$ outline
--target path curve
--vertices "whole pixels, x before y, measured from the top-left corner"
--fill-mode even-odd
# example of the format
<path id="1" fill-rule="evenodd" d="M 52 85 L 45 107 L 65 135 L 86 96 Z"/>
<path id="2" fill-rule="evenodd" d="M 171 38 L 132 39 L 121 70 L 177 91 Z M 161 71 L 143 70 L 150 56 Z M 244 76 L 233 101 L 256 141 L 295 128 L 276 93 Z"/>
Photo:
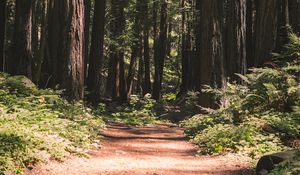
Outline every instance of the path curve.
<path id="1" fill-rule="evenodd" d="M 89 151 L 90 159 L 78 158 L 69 159 L 63 163 L 54 162 L 50 162 L 46 165 L 35 169 L 28 173 L 30 175 L 201 175 L 212 174 L 221 175 L 242 174 L 251 174 L 247 169 L 249 165 L 245 159 L 231 155 L 221 156 L 200 156 L 196 154 L 197 147 L 185 139 L 182 129 L 165 125 L 141 127 L 132 127 L 121 124 L 112 123 L 101 133 L 107 138 L 101 142 L 101 149 Z"/>

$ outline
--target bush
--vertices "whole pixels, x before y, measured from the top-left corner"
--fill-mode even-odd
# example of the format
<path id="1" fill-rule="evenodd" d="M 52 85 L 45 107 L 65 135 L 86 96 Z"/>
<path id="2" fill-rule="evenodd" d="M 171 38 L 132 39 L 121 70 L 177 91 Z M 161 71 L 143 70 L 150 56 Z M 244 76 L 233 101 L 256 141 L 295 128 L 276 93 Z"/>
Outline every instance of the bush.
<path id="1" fill-rule="evenodd" d="M 186 128 L 186 132 L 194 142 L 205 147 L 201 152 L 212 154 L 220 154 L 226 152 L 241 152 L 249 155 L 253 157 L 270 152 L 278 151 L 282 149 L 286 149 L 282 143 L 288 138 L 300 138 L 300 81 L 299 77 L 300 67 L 300 38 L 292 34 L 290 35 L 291 40 L 290 44 L 286 46 L 286 52 L 281 54 L 275 54 L 274 63 L 270 63 L 269 67 L 251 69 L 249 74 L 243 75 L 238 75 L 243 83 L 240 85 L 229 81 L 224 89 L 214 89 L 208 86 L 204 86 L 203 92 L 212 94 L 217 101 L 218 109 L 206 109 L 207 115 L 200 114 L 183 121 L 181 125 Z M 193 97 L 191 106 L 197 107 L 196 101 Z"/>
<path id="2" fill-rule="evenodd" d="M 62 160 L 71 153 L 79 155 L 84 155 L 84 150 L 88 148 L 98 137 L 99 130 L 105 125 L 100 116 L 91 115 L 91 110 L 86 107 L 80 102 L 75 102 L 71 103 L 60 97 L 60 92 L 49 89 L 43 90 L 38 89 L 30 80 L 22 76 L 18 76 L 12 77 L 1 73 L 0 76 L 0 162 L 0 174 L 20 173 L 22 168 L 30 166 L 38 162 L 45 161 L 50 157 L 57 160 Z"/>
<path id="3" fill-rule="evenodd" d="M 290 159 L 286 160 L 283 162 L 277 165 L 268 175 L 299 175 L 300 173 L 300 159 L 299 152 L 296 156 Z"/>
<path id="4" fill-rule="evenodd" d="M 101 105 L 94 109 L 93 108 L 93 113 L 99 115 L 105 115 L 104 120 L 109 121 L 120 122 L 125 124 L 134 125 L 141 125 L 152 124 L 158 122 L 158 117 L 160 112 L 159 103 L 152 99 L 150 94 L 148 94 L 143 97 L 140 97 L 136 95 L 132 95 L 128 104 L 124 104 L 120 106 L 116 106 L 113 104 L 109 106 Z"/>

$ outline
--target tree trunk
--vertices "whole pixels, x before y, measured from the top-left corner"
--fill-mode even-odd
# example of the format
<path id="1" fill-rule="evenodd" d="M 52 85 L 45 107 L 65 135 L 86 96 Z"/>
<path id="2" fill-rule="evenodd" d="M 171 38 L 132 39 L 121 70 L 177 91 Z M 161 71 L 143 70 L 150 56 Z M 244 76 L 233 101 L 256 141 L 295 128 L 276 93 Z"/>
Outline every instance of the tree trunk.
<path id="1" fill-rule="evenodd" d="M 63 52 L 62 48 L 65 41 L 63 39 L 65 30 L 66 22 L 64 19 L 65 12 L 63 11 L 64 9 L 64 1 L 58 0 L 50 0 L 49 6 L 48 33 L 48 43 L 47 43 L 49 55 L 46 60 L 44 64 L 47 69 L 49 73 L 48 77 L 44 77 L 48 79 L 46 83 L 49 87 L 55 88 L 56 86 L 57 85 L 62 83 L 62 78 L 61 73 L 63 72 L 65 61 L 64 62 Z"/>
<path id="2" fill-rule="evenodd" d="M 254 0 L 246 0 L 246 37 L 246 59 L 247 67 L 251 67 L 250 68 L 254 66 L 254 53 L 253 55 L 254 48 L 253 50 L 254 46 L 253 44 L 254 38 L 253 40 L 254 34 L 254 23 L 255 15 Z"/>
<path id="3" fill-rule="evenodd" d="M 3 71 L 4 71 L 4 63 L 5 65 L 4 60 L 5 60 L 4 57 L 5 53 L 4 55 L 4 47 L 5 35 L 6 17 L 5 12 L 6 4 L 6 0 L 1 0 L 0 3 L 0 72 Z"/>
<path id="4" fill-rule="evenodd" d="M 93 24 L 92 37 L 89 63 L 90 63 L 88 71 L 87 85 L 87 89 L 90 93 L 88 97 L 88 99 L 91 103 L 95 105 L 99 103 L 100 99 L 101 75 L 101 69 L 103 61 L 103 50 L 104 38 L 105 16 L 105 12 L 106 2 L 107 1 L 104 0 L 100 1 L 95 1 L 95 6 Z"/>
<path id="5" fill-rule="evenodd" d="M 216 0 L 199 0 L 197 2 L 200 8 L 199 28 L 197 28 L 199 34 L 201 34 L 197 36 L 200 37 L 198 42 L 197 48 L 199 51 L 199 57 L 196 59 L 200 59 L 200 81 L 201 85 L 209 85 L 213 87 L 222 87 L 224 82 L 224 66 L 223 59 L 224 61 L 223 48 L 223 38 L 222 33 L 223 15 L 224 1 Z M 213 102 L 210 95 L 201 93 L 200 98 L 200 105 L 204 107 L 213 107 Z"/>
<path id="6" fill-rule="evenodd" d="M 239 80 L 235 73 L 244 74 L 246 73 L 246 0 L 235 0 L 233 1 L 228 1 L 229 5 L 227 14 L 226 27 L 225 42 L 224 46 L 226 65 L 226 71 L 227 75 L 233 80 Z"/>
<path id="7" fill-rule="evenodd" d="M 114 44 L 113 43 L 110 47 L 110 55 L 109 72 L 107 86 L 112 88 L 108 89 L 111 93 L 112 99 L 119 100 L 120 102 L 124 102 L 127 101 L 127 97 L 126 82 L 125 78 L 124 59 L 124 51 L 122 47 L 120 48 Z M 118 45 L 123 46 L 124 40 L 120 37 L 122 36 L 125 29 L 125 22 L 124 8 L 126 4 L 126 2 L 119 0 L 115 0 L 117 1 L 111 1 L 111 6 L 112 14 L 113 18 L 111 22 L 111 36 L 112 40 L 118 43 Z"/>
<path id="8" fill-rule="evenodd" d="M 274 50 L 276 46 L 277 28 L 277 17 L 278 13 L 277 11 L 278 7 L 277 0 L 259 0 L 257 1 L 256 2 L 256 14 L 255 29 L 254 56 L 254 66 L 258 67 L 263 66 L 265 62 L 270 61 L 271 57 L 272 58 L 271 54 Z"/>
<path id="9" fill-rule="evenodd" d="M 66 89 L 65 94 L 71 99 L 79 100 L 83 99 L 84 93 L 84 32 L 84 4 L 83 0 L 69 0 L 64 2 L 63 11 L 65 15 L 61 17 L 66 21 L 66 26 L 64 26 L 63 35 L 63 47 L 61 48 L 64 52 L 62 58 L 65 58 L 65 60 L 59 60 L 62 61 L 58 64 L 65 63 L 63 71 L 61 75 L 62 79 L 61 88 Z"/>
<path id="10" fill-rule="evenodd" d="M 45 59 L 45 52 L 47 36 L 47 32 L 46 27 L 47 27 L 48 7 L 48 0 L 45 0 L 41 1 L 36 1 L 36 7 L 35 13 L 36 13 L 34 25 L 33 33 L 34 37 L 33 42 L 37 42 L 34 44 L 34 51 L 33 59 L 34 63 L 32 64 L 33 74 L 33 80 L 36 84 L 40 84 L 40 80 L 42 73 L 42 65 Z"/>
<path id="11" fill-rule="evenodd" d="M 90 42 L 90 31 L 91 13 L 91 8 L 92 4 L 90 3 L 93 1 L 89 0 L 85 0 L 84 2 L 85 24 L 84 32 L 85 38 L 85 46 L 84 53 L 85 57 L 84 70 L 85 76 L 83 77 L 87 78 L 88 75 L 87 74 L 89 70 L 88 69 L 89 60 Z M 93 2 L 96 4 L 97 1 Z M 96 11 L 97 10 L 94 10 L 94 14 Z M 94 16 L 95 18 L 95 15 Z"/>
<path id="12" fill-rule="evenodd" d="M 136 92 L 137 94 L 141 94 L 141 93 L 143 90 L 142 83 L 143 85 L 143 80 L 144 68 L 144 64 L 143 57 L 140 57 L 138 64 L 138 74 L 137 81 Z M 139 51 L 141 53 L 138 55 L 142 55 L 144 54 L 143 51 L 143 47 L 141 47 Z"/>
<path id="13" fill-rule="evenodd" d="M 136 7 L 136 11 L 134 24 L 133 31 L 133 44 L 131 50 L 131 55 L 127 78 L 128 96 L 130 96 L 132 92 L 133 88 L 133 80 L 135 75 L 136 69 L 136 61 L 138 57 L 141 57 L 141 55 L 139 55 L 139 51 L 142 45 L 140 42 L 141 34 L 142 30 L 141 32 L 141 16 L 142 16 L 144 12 L 142 12 L 141 7 L 143 2 L 141 1 L 143 0 L 137 0 Z"/>
<path id="14" fill-rule="evenodd" d="M 16 8 L 15 23 L 15 27 L 13 45 L 13 62 L 14 66 L 12 66 L 12 70 L 9 72 L 12 74 L 17 74 L 24 75 L 31 79 L 32 79 L 32 72 L 31 68 L 32 60 L 32 45 L 31 41 L 32 37 L 32 1 L 30 0 L 16 0 Z"/>
<path id="15" fill-rule="evenodd" d="M 198 69 L 201 68 L 201 55 L 200 50 L 201 52 L 201 46 L 202 34 L 200 29 L 204 27 L 202 26 L 201 22 L 201 18 L 200 20 L 201 15 L 200 12 L 202 11 L 201 7 L 202 9 L 201 3 L 203 2 L 197 1 L 196 0 L 195 9 L 196 9 L 195 16 L 195 53 L 194 57 L 191 62 L 194 63 L 190 66 L 192 66 L 194 71 L 193 72 L 193 86 L 192 84 L 190 85 L 195 87 L 193 88 L 198 91 L 202 90 L 201 89 L 201 85 L 200 81 L 201 77 L 201 71 Z"/>
<path id="16" fill-rule="evenodd" d="M 148 10 L 148 0 L 144 0 L 144 2 L 142 5 L 142 10 L 144 15 L 143 35 L 143 44 L 144 68 L 144 83 L 143 94 L 151 93 L 151 88 L 150 69 L 150 62 L 149 43 L 149 29 Z"/>
<path id="17" fill-rule="evenodd" d="M 167 39 L 167 31 L 168 27 L 167 22 L 167 15 L 168 5 L 166 1 L 164 0 L 163 1 L 161 5 L 161 10 L 160 27 L 159 38 L 155 51 L 156 52 L 155 54 L 156 58 L 154 59 L 155 65 L 155 72 L 153 90 L 153 98 L 157 100 L 159 100 L 161 97 L 162 84 L 163 74 L 164 64 L 166 55 Z"/>
<path id="18" fill-rule="evenodd" d="M 289 30 L 289 13 L 288 4 L 288 0 L 279 0 L 277 1 L 278 7 L 278 18 L 277 36 L 276 39 L 276 47 L 275 51 L 278 53 L 282 52 L 284 50 L 284 46 L 288 43 L 289 39 L 288 40 Z"/>
<path id="19" fill-rule="evenodd" d="M 189 3 L 185 0 L 182 0 L 181 5 L 183 10 L 182 13 L 182 24 L 181 29 L 182 33 L 181 44 L 181 63 L 182 71 L 180 91 L 179 96 L 182 94 L 186 93 L 188 90 L 190 82 L 191 79 L 192 81 L 192 77 L 190 76 L 192 72 L 191 67 L 194 65 L 190 64 L 191 59 L 190 50 L 190 36 L 189 29 L 190 31 L 189 20 L 188 16 L 189 17 L 188 13 L 185 8 L 186 8 L 186 3 Z"/>
<path id="20" fill-rule="evenodd" d="M 288 0 L 289 8 L 289 14 L 290 12 L 289 19 L 290 25 L 291 25 L 294 32 L 300 36 L 300 12 L 299 14 L 300 10 L 300 0 Z"/>

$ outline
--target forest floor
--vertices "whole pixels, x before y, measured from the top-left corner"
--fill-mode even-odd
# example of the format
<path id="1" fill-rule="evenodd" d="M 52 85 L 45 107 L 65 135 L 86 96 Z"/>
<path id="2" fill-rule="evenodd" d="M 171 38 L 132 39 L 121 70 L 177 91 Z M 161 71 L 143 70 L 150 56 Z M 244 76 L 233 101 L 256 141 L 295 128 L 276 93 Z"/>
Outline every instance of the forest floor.
<path id="1" fill-rule="evenodd" d="M 252 174 L 252 170 L 249 170 L 250 164 L 248 159 L 243 157 L 234 155 L 210 156 L 205 156 L 197 154 L 197 146 L 187 141 L 181 128 L 167 125 L 157 125 L 138 127 L 134 127 L 116 123 L 112 123 L 101 133 L 105 138 L 101 143 L 101 148 L 88 151 L 90 158 L 71 158 L 62 163 L 52 161 L 45 165 L 35 168 L 25 174 L 32 175 L 196 175 L 215 174 L 219 175 L 226 174 L 239 174 L 241 175 Z"/>

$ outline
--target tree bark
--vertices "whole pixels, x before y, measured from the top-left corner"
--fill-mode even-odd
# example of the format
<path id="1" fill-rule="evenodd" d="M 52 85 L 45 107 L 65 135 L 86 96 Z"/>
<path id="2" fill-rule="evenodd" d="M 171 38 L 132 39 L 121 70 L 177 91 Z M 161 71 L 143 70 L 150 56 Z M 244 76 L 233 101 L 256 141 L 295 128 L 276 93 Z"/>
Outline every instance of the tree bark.
<path id="1" fill-rule="evenodd" d="M 142 23 L 141 18 L 144 12 L 142 12 L 141 7 L 143 2 L 141 1 L 143 0 L 137 0 L 136 5 L 135 19 L 134 23 L 133 32 L 133 44 L 131 48 L 131 55 L 127 78 L 128 96 L 130 96 L 132 92 L 133 88 L 133 80 L 135 75 L 136 69 L 136 61 L 139 56 L 140 59 L 142 55 L 139 54 L 139 51 L 142 46 L 141 42 L 140 44 L 141 38 L 141 28 L 142 30 L 141 23 Z"/>
<path id="2" fill-rule="evenodd" d="M 257 67 L 263 66 L 265 62 L 269 61 L 272 57 L 271 53 L 273 52 L 276 46 L 277 28 L 278 19 L 277 21 L 278 10 L 277 12 L 278 7 L 277 0 L 257 0 L 256 3 L 256 16 L 255 27 L 254 58 L 254 66 Z"/>
<path id="3" fill-rule="evenodd" d="M 92 4 L 90 3 L 93 1 L 89 0 L 85 0 L 84 2 L 85 24 L 84 32 L 85 36 L 85 48 L 84 53 L 85 57 L 84 70 L 85 76 L 83 77 L 87 78 L 88 74 L 89 55 L 90 49 L 90 31 L 91 13 L 91 8 Z M 97 1 L 93 2 L 96 4 Z M 97 10 L 94 10 L 94 14 L 96 11 Z"/>
<path id="4" fill-rule="evenodd" d="M 277 33 L 276 42 L 276 46 L 275 51 L 278 53 L 282 52 L 284 49 L 284 47 L 289 41 L 288 37 L 289 33 L 289 13 L 288 4 L 288 0 L 279 0 L 277 1 L 278 21 Z"/>
<path id="5" fill-rule="evenodd" d="M 10 73 L 15 75 L 17 74 L 24 75 L 31 79 L 32 79 L 32 72 L 31 68 L 32 60 L 32 42 L 31 44 L 32 36 L 32 1 L 30 0 L 16 0 L 16 5 L 15 26 L 13 44 L 12 49 L 13 47 L 13 62 L 14 66 L 11 66 L 12 70 L 11 69 Z"/>
<path id="6" fill-rule="evenodd" d="M 246 7 L 247 5 L 246 14 L 246 59 L 247 67 L 251 67 L 250 68 L 254 66 L 254 53 L 253 55 L 254 49 L 254 44 L 253 46 L 254 38 L 253 40 L 254 34 L 254 25 L 255 13 L 254 0 L 246 0 Z"/>
<path id="7" fill-rule="evenodd" d="M 39 22 L 40 26 L 40 30 L 39 31 L 40 35 L 38 47 L 34 56 L 35 63 L 33 67 L 34 67 L 34 72 L 33 79 L 36 84 L 39 84 L 42 72 L 42 65 L 45 60 L 46 45 L 47 35 L 47 31 L 46 26 L 47 28 L 48 10 L 48 0 L 44 0 L 39 4 L 38 8 L 40 8 L 39 15 L 40 13 L 40 18 Z"/>
<path id="8" fill-rule="evenodd" d="M 226 24 L 226 29 L 224 49 L 225 53 L 226 67 L 226 74 L 233 80 L 239 80 L 235 73 L 244 74 L 246 73 L 246 0 L 236 0 L 228 2 L 228 8 Z"/>
<path id="9" fill-rule="evenodd" d="M 2 0 L 1 2 L 0 0 L 0 72 L 3 71 L 4 71 L 4 63 L 5 65 L 4 60 L 5 62 L 4 54 L 5 56 L 4 51 L 4 44 L 5 38 L 6 16 L 5 12 L 6 4 L 6 0 Z"/>
<path id="10" fill-rule="evenodd" d="M 64 62 L 63 52 L 62 48 L 64 47 L 63 45 L 65 41 L 63 40 L 66 24 L 66 22 L 64 16 L 66 15 L 64 11 L 64 1 L 58 0 L 50 0 L 49 6 L 48 33 L 48 43 L 47 43 L 49 55 L 44 65 L 47 69 L 49 73 L 46 84 L 49 87 L 55 88 L 56 86 L 57 85 L 62 83 L 62 78 L 61 73 L 63 72 L 65 61 Z"/>
<path id="11" fill-rule="evenodd" d="M 111 95 L 112 99 L 117 100 L 122 103 L 123 102 L 127 101 L 126 79 L 125 79 L 124 56 L 124 52 L 123 47 L 119 47 L 114 44 L 113 43 L 110 47 L 110 51 L 109 72 L 107 86 L 107 90 L 111 92 Z M 125 2 L 121 0 L 117 0 L 115 1 L 111 1 L 111 6 L 112 14 L 113 18 L 111 22 L 111 36 L 112 40 L 118 43 L 118 45 L 123 46 L 124 40 L 120 37 L 122 36 L 125 29 L 125 22 L 126 24 L 125 18 L 124 9 L 127 2 Z"/>
<path id="12" fill-rule="evenodd" d="M 149 32 L 148 7 L 148 0 L 144 0 L 144 2 L 142 6 L 142 10 L 144 15 L 144 19 L 143 34 L 143 44 L 144 68 L 144 83 L 143 94 L 151 93 L 151 87 L 150 68 L 150 62 L 149 43 Z"/>
<path id="13" fill-rule="evenodd" d="M 154 99 L 159 100 L 161 97 L 162 84 L 163 74 L 164 64 L 166 55 L 167 39 L 167 32 L 168 28 L 167 21 L 167 15 L 168 5 L 166 1 L 164 0 L 163 1 L 161 4 L 161 10 L 160 27 L 159 38 L 155 51 L 155 60 L 154 58 L 155 66 L 155 72 L 153 90 L 153 94 L 152 94 Z"/>
<path id="14" fill-rule="evenodd" d="M 104 38 L 105 16 L 105 12 L 106 2 L 107 1 L 104 0 L 100 1 L 95 1 L 95 6 L 93 23 L 93 27 L 92 31 L 90 56 L 88 73 L 87 84 L 87 89 L 90 93 L 88 97 L 88 99 L 91 103 L 95 105 L 99 103 L 100 101 L 101 89 L 101 69 L 103 61 L 103 50 Z"/>
<path id="15" fill-rule="evenodd" d="M 200 59 L 200 81 L 201 85 L 209 85 L 213 87 L 217 88 L 223 87 L 224 83 L 224 66 L 223 43 L 222 29 L 223 21 L 223 15 L 224 1 L 216 0 L 199 0 L 197 2 L 200 8 L 200 12 L 199 13 L 200 17 L 198 22 L 199 28 L 197 28 L 199 34 L 198 37 L 200 37 L 198 42 L 197 48 L 199 51 L 199 57 L 196 59 Z M 207 94 L 201 93 L 200 98 L 200 105 L 204 107 L 213 107 L 213 102 L 211 96 Z"/>
<path id="16" fill-rule="evenodd" d="M 183 8 L 182 15 L 182 24 L 181 29 L 182 33 L 181 40 L 181 65 L 182 69 L 181 78 L 181 83 L 179 95 L 186 93 L 188 90 L 188 89 L 192 88 L 191 81 L 193 78 L 193 66 L 191 63 L 191 43 L 190 31 L 189 18 L 189 14 L 186 10 L 186 3 L 190 3 L 189 1 L 183 0 L 181 2 L 182 10 Z"/>
<path id="17" fill-rule="evenodd" d="M 63 47 L 60 49 L 64 50 L 62 59 L 65 58 L 58 64 L 65 63 L 64 68 L 62 74 L 62 80 L 61 87 L 65 90 L 65 94 L 69 99 L 82 100 L 84 95 L 84 4 L 83 0 L 69 0 L 64 2 L 63 11 L 65 16 L 62 16 L 66 23 L 64 27 L 63 34 Z"/>
<path id="18" fill-rule="evenodd" d="M 300 0 L 288 0 L 289 8 L 289 14 L 290 12 L 289 19 L 290 25 L 291 25 L 294 32 L 300 36 L 300 12 L 299 14 L 300 10 Z"/>

